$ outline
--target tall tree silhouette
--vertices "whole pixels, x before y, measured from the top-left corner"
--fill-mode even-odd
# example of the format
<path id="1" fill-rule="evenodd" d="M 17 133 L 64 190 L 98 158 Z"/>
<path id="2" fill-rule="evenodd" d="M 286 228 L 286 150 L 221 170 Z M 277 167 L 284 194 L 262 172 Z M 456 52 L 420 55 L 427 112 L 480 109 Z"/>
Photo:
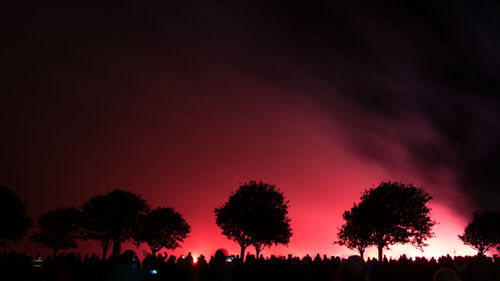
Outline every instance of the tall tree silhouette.
<path id="1" fill-rule="evenodd" d="M 82 209 L 82 225 L 86 238 L 98 241 L 103 250 L 103 259 L 105 259 L 107 251 L 113 241 L 113 256 L 117 257 L 120 253 L 121 249 L 121 243 L 131 238 L 133 234 L 139 226 L 139 216 L 147 212 L 149 207 L 145 200 L 137 194 L 127 191 L 116 189 L 104 195 L 96 195 L 83 204 Z"/>
<path id="2" fill-rule="evenodd" d="M 241 260 L 244 261 L 244 257 L 245 249 L 252 244 L 255 247 L 257 256 L 264 247 L 274 244 L 287 244 L 292 234 L 288 214 L 288 201 L 285 201 L 283 193 L 274 185 L 261 182 L 251 181 L 239 187 L 237 191 L 231 194 L 227 202 L 220 207 L 215 208 L 216 224 L 222 229 L 222 233 L 230 239 L 237 242 L 241 249 L 240 254 Z"/>
<path id="3" fill-rule="evenodd" d="M 8 241 L 18 241 L 25 235 L 28 229 L 31 224 L 31 220 L 26 211 L 26 205 L 14 191 L 5 186 L 0 185 L 0 247 L 4 248 Z"/>
<path id="4" fill-rule="evenodd" d="M 352 209 L 343 213 L 343 217 L 346 222 L 341 226 L 337 235 L 338 240 L 334 243 L 341 245 L 347 246 L 349 249 L 353 249 L 358 251 L 362 259 L 364 258 L 364 253 L 367 247 L 371 246 L 371 237 L 372 231 L 369 224 L 366 220 L 368 218 L 364 216 L 359 207 L 355 205 Z"/>
<path id="5" fill-rule="evenodd" d="M 482 256 L 490 249 L 500 244 L 500 212 L 496 211 L 486 210 L 481 211 L 480 210 L 473 212 L 473 217 L 464 230 L 464 234 L 459 236 L 463 243 L 473 248 L 478 251 L 478 255 Z"/>
<path id="6" fill-rule="evenodd" d="M 79 237 L 80 232 L 79 227 L 79 222 L 80 212 L 77 208 L 71 207 L 66 208 L 60 208 L 48 212 L 40 217 L 37 223 L 38 231 L 31 234 L 30 236 L 30 240 L 41 246 L 52 249 L 53 253 L 53 257 L 57 256 L 58 251 L 77 247 L 77 240 Z"/>
<path id="7" fill-rule="evenodd" d="M 102 249 L 102 258 L 103 260 L 107 258 L 107 252 L 112 243 L 113 235 L 113 231 L 110 226 L 113 219 L 110 209 L 110 202 L 109 198 L 102 195 L 97 195 L 92 197 L 86 202 L 81 207 L 82 214 L 80 222 L 82 229 L 82 238 L 93 240 L 99 243 Z"/>
<path id="8" fill-rule="evenodd" d="M 134 236 L 134 238 L 138 244 L 144 242 L 150 247 L 153 255 L 157 253 L 161 248 L 172 249 L 179 247 L 181 242 L 187 237 L 191 230 L 190 226 L 179 213 L 172 208 L 164 207 L 166 208 L 157 208 L 145 214 L 140 216 L 140 224 Z"/>
<path id="9" fill-rule="evenodd" d="M 370 245 L 376 246 L 378 250 L 378 259 L 381 260 L 383 256 L 383 249 L 389 246 L 397 243 L 404 244 L 409 243 L 421 249 L 425 244 L 426 239 L 433 237 L 432 227 L 436 224 L 430 218 L 430 210 L 426 205 L 432 198 L 421 188 L 414 187 L 412 184 L 407 185 L 397 182 L 382 182 L 379 186 L 364 191 L 359 204 L 355 204 L 351 211 L 355 216 L 361 227 L 355 226 L 350 230 L 360 231 L 358 238 L 366 239 L 369 232 Z"/>

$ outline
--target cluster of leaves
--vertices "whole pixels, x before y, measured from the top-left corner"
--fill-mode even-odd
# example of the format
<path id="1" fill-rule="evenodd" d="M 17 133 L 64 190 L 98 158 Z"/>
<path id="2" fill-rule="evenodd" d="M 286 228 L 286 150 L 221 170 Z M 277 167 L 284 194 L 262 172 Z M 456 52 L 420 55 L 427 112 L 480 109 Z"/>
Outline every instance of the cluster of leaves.
<path id="1" fill-rule="evenodd" d="M 40 217 L 37 222 L 38 230 L 30 235 L 30 240 L 41 246 L 47 247 L 53 250 L 53 255 L 56 256 L 59 250 L 71 249 L 77 247 L 77 240 L 80 236 L 81 230 L 79 224 L 80 216 L 80 212 L 77 208 L 71 207 L 66 208 L 60 208 L 53 211 L 50 211 Z"/>
<path id="2" fill-rule="evenodd" d="M 140 220 L 141 222 L 135 234 L 134 238 L 137 244 L 144 242 L 149 246 L 153 254 L 157 253 L 161 248 L 174 249 L 180 246 L 180 245 L 191 231 L 191 227 L 184 219 L 181 214 L 177 213 L 173 208 L 157 208 L 148 213 L 141 216 Z"/>
<path id="3" fill-rule="evenodd" d="M 351 249 L 356 249 L 360 254 L 362 258 L 367 247 L 371 246 L 371 241 L 372 231 L 369 226 L 366 222 L 366 216 L 363 216 L 361 212 L 359 207 L 355 206 L 350 211 L 346 211 L 343 213 L 343 217 L 346 222 L 340 229 L 337 236 L 338 239 L 335 243 L 346 246 Z"/>
<path id="4" fill-rule="evenodd" d="M 282 244 L 288 244 L 292 233 L 288 216 L 288 201 L 286 201 L 282 192 L 274 185 L 261 182 L 251 181 L 240 186 L 238 190 L 231 194 L 227 202 L 220 207 L 215 209 L 216 223 L 222 230 L 222 234 L 235 241 L 240 245 L 242 258 L 244 258 L 244 252 L 247 247 L 251 245 L 255 247 L 257 256 L 267 246 Z"/>
<path id="5" fill-rule="evenodd" d="M 98 241 L 103 248 L 103 253 L 106 245 L 108 248 L 112 240 L 113 244 L 113 255 L 119 255 L 121 243 L 132 238 L 138 228 L 140 223 L 139 219 L 141 215 L 147 213 L 150 208 L 146 201 L 137 194 L 127 191 L 116 189 L 104 195 L 97 195 L 89 199 L 82 207 L 82 222 L 87 238 Z"/>
<path id="6" fill-rule="evenodd" d="M 361 197 L 361 202 L 353 206 L 351 210 L 345 212 L 343 216 L 346 222 L 339 230 L 337 243 L 359 251 L 361 255 L 368 246 L 376 246 L 379 250 L 379 260 L 382 256 L 382 249 L 389 246 L 397 243 L 404 244 L 409 243 L 421 249 L 425 244 L 426 239 L 433 237 L 432 228 L 435 224 L 430 217 L 430 210 L 426 205 L 432 198 L 423 189 L 397 182 L 382 182 L 379 186 L 365 190 Z"/>

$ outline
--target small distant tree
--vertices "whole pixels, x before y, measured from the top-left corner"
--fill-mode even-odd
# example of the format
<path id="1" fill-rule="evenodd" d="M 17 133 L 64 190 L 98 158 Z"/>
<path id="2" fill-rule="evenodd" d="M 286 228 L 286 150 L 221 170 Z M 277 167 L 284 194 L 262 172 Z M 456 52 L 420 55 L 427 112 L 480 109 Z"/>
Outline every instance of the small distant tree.
<path id="1" fill-rule="evenodd" d="M 157 208 L 145 214 L 140 217 L 139 226 L 135 234 L 135 240 L 137 244 L 146 243 L 150 248 L 154 256 L 160 249 L 164 248 L 172 250 L 180 246 L 180 245 L 191 231 L 191 227 L 185 220 L 180 213 L 176 212 L 173 208 Z"/>
<path id="2" fill-rule="evenodd" d="M 378 259 L 381 260 L 383 256 L 383 249 L 394 244 L 405 244 L 409 243 L 421 249 L 425 244 L 426 239 L 433 237 L 432 227 L 436 224 L 430 219 L 430 210 L 426 205 L 432 198 L 423 189 L 397 182 L 389 182 L 382 182 L 379 186 L 364 191 L 359 204 L 354 204 L 352 211 L 355 215 L 355 223 L 348 225 L 347 232 L 340 237 L 347 235 L 346 238 L 354 238 L 346 241 L 356 248 L 363 247 L 365 239 L 369 236 L 370 245 L 376 246 L 378 250 Z M 359 239 L 358 243 L 355 239 Z M 363 241 L 360 245 L 359 241 Z"/>
<path id="3" fill-rule="evenodd" d="M 464 234 L 458 236 L 463 242 L 465 244 L 473 248 L 478 251 L 478 255 L 482 256 L 489 250 L 500 244 L 500 212 L 496 211 L 486 210 L 481 211 L 479 210 L 473 213 L 473 218 L 471 222 L 469 222 L 465 229 Z"/>
<path id="4" fill-rule="evenodd" d="M 288 214 L 288 201 L 285 201 L 283 193 L 274 185 L 261 182 L 251 181 L 240 186 L 236 192 L 231 194 L 228 201 L 219 208 L 215 208 L 216 224 L 222 229 L 222 233 L 230 239 L 238 243 L 241 250 L 239 254 L 243 263 L 244 259 L 245 249 L 249 246 L 253 245 L 256 250 L 257 258 L 264 247 L 272 245 L 283 244 L 287 244 L 292 234 Z"/>
<path id="5" fill-rule="evenodd" d="M 79 221 L 80 213 L 78 209 L 73 207 L 66 208 L 59 208 L 55 210 L 47 212 L 38 219 L 37 226 L 38 230 L 30 235 L 30 240 L 41 246 L 51 249 L 53 253 L 53 257 L 56 257 L 59 250 L 73 249 L 77 247 L 77 241 L 80 232 L 78 223 Z"/>
<path id="6" fill-rule="evenodd" d="M 26 203 L 22 202 L 18 194 L 9 188 L 5 186 L 0 185 L 0 248 L 4 248 L 8 242 L 14 242 L 20 240 L 26 233 L 31 224 L 31 220 L 26 210 Z"/>
<path id="7" fill-rule="evenodd" d="M 343 217 L 346 222 L 341 226 L 337 235 L 338 240 L 333 243 L 337 244 L 342 245 L 354 250 L 358 251 L 362 259 L 364 258 L 364 253 L 367 247 L 371 246 L 371 236 L 372 232 L 370 228 L 368 223 L 365 221 L 366 217 L 360 211 L 359 206 L 354 206 L 352 209 L 343 213 Z"/>
<path id="8" fill-rule="evenodd" d="M 83 204 L 82 208 L 82 219 L 81 223 L 85 238 L 97 241 L 101 246 L 103 250 L 102 259 L 106 258 L 107 251 L 113 241 L 113 256 L 116 257 L 121 253 L 121 243 L 131 238 L 139 226 L 139 218 L 141 214 L 145 214 L 149 209 L 148 203 L 137 194 L 127 191 L 117 189 L 102 195 L 96 195 Z"/>

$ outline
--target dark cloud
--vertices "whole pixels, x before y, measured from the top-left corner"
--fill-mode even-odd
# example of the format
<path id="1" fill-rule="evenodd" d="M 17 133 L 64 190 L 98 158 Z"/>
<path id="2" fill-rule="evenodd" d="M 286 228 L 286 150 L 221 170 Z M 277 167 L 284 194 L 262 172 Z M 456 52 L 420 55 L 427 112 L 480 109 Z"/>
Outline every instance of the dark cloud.
<path id="1" fill-rule="evenodd" d="M 407 151 L 411 165 L 427 178 L 437 181 L 442 170 L 452 172 L 461 191 L 469 197 L 473 207 L 497 208 L 500 195 L 498 184 L 500 177 L 500 99 L 500 20 L 499 5 L 495 2 L 480 1 L 472 5 L 424 3 L 402 5 L 398 1 L 382 6 L 371 4 L 337 4 L 326 1 L 299 3 L 234 4 L 164 1 L 153 5 L 122 3 L 118 6 L 65 3 L 39 3 L 28 6 L 12 7 L 4 17 L 5 43 L 2 47 L 6 70 L 3 103 L 6 107 L 2 112 L 2 127 L 14 137 L 2 141 L 12 147 L 21 138 L 27 124 L 53 110 L 73 120 L 80 119 L 72 108 L 83 115 L 90 109 L 93 115 L 90 122 L 98 123 L 107 117 L 108 106 L 119 96 L 122 103 L 134 102 L 137 95 L 155 94 L 141 92 L 143 82 L 158 73 L 169 73 L 174 79 L 187 79 L 215 71 L 237 71 L 283 88 L 276 96 L 287 100 L 289 89 L 298 89 L 331 113 L 332 118 L 344 124 L 352 150 L 391 169 L 401 168 L 391 152 L 391 146 L 403 147 Z M 222 95 L 214 98 L 223 101 L 229 97 Z M 133 109 L 125 107 L 124 111 L 133 114 Z"/>
<path id="2" fill-rule="evenodd" d="M 474 208 L 497 208 L 500 191 L 497 185 L 500 179 L 499 169 L 500 121 L 499 93 L 500 87 L 500 55 L 496 52 L 500 47 L 500 36 L 499 6 L 494 3 L 481 2 L 472 6 L 456 4 L 448 6 L 428 5 L 421 3 L 417 6 L 363 6 L 341 7 L 326 5 L 313 5 L 304 11 L 299 9 L 295 10 L 300 19 L 295 21 L 305 28 L 304 34 L 314 35 L 325 44 L 320 52 L 301 52 L 305 56 L 313 56 L 317 62 L 313 68 L 333 90 L 340 90 L 341 94 L 319 97 L 319 101 L 327 107 L 346 99 L 364 110 L 349 116 L 354 110 L 343 113 L 347 129 L 351 134 L 354 149 L 376 161 L 393 169 L 399 169 L 392 164 L 394 156 L 386 144 L 401 145 L 407 150 L 412 164 L 428 179 L 437 180 L 443 170 L 451 170 L 456 178 L 456 183 Z M 319 15 L 321 20 L 308 20 L 309 15 Z"/>

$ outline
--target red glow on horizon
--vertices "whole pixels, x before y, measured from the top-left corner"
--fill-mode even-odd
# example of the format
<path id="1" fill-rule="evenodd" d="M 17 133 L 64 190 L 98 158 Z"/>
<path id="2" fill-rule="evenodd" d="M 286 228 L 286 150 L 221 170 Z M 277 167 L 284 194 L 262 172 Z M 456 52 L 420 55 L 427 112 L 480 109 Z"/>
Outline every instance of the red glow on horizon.
<path id="1" fill-rule="evenodd" d="M 154 207 L 161 206 L 175 207 L 192 227 L 192 232 L 179 249 L 166 252 L 178 256 L 196 252 L 196 257 L 202 254 L 208 259 L 218 248 L 225 248 L 232 254 L 239 254 L 238 244 L 225 238 L 215 224 L 213 209 L 227 200 L 228 196 L 242 183 L 251 180 L 260 180 L 277 185 L 290 203 L 290 215 L 293 234 L 289 246 L 278 246 L 263 250 L 263 255 L 300 256 L 311 255 L 348 256 L 356 253 L 334 244 L 338 227 L 342 224 L 342 213 L 358 201 L 362 191 L 386 179 L 422 186 L 435 198 L 432 202 L 432 218 L 439 223 L 435 228 L 436 236 L 422 252 L 409 246 L 394 246 L 384 253 L 389 257 L 398 257 L 403 253 L 410 256 L 473 255 L 474 251 L 460 242 L 457 235 L 462 233 L 468 218 L 460 217 L 448 208 L 452 199 L 442 186 L 424 182 L 407 166 L 404 150 L 397 146 L 391 146 L 391 153 L 403 172 L 397 172 L 360 157 L 349 150 L 344 128 L 312 102 L 301 98 L 289 99 L 284 103 L 271 94 L 279 89 L 260 87 L 253 79 L 237 84 L 241 77 L 233 73 L 230 85 L 224 85 L 207 90 L 207 96 L 214 95 L 221 91 L 242 93 L 243 98 L 231 101 L 231 107 L 214 103 L 207 97 L 203 101 L 184 99 L 179 93 L 204 90 L 195 85 L 172 85 L 154 90 L 172 92 L 180 95 L 168 98 L 175 100 L 176 107 L 163 103 L 148 104 L 149 114 L 146 120 L 125 120 L 115 131 L 128 135 L 110 146 L 97 146 L 95 152 L 76 150 L 62 155 L 51 169 L 60 171 L 60 179 L 55 182 L 49 177 L 33 177 L 37 182 L 21 177 L 9 180 L 29 186 L 39 186 L 38 179 L 46 181 L 43 185 L 58 189 L 58 195 L 42 202 L 37 190 L 20 194 L 37 215 L 57 206 L 66 205 L 78 206 L 89 197 L 114 187 L 124 188 L 140 194 Z M 95 242 L 82 242 L 80 252 L 101 252 Z M 27 242 L 26 250 L 32 255 L 42 251 Z M 81 159 L 81 169 L 69 168 L 75 159 Z M 130 123 L 151 125 L 130 131 Z M 368 249 L 367 258 L 376 256 L 375 249 Z M 125 244 L 124 249 L 137 250 L 132 244 Z M 158 130 L 154 125 L 166 126 L 167 130 Z M 170 124 L 163 124 L 163 120 L 175 120 Z M 101 137 L 106 138 L 109 131 L 103 131 Z M 140 250 L 148 250 L 143 245 Z M 37 169 L 38 174 L 45 171 Z M 86 180 L 81 182 L 82 174 Z M 254 253 L 250 247 L 247 252 Z"/>
<path id="2" fill-rule="evenodd" d="M 446 218 L 434 227 L 435 237 L 427 241 L 429 246 L 423 248 L 423 251 L 409 245 L 392 245 L 389 250 L 384 249 L 384 253 L 388 258 L 397 259 L 404 254 L 409 258 L 424 257 L 429 259 L 433 257 L 436 259 L 444 255 L 457 256 L 475 255 L 477 253 L 473 249 L 465 245 L 458 239 L 457 235 L 461 233 L 467 222 L 453 213 L 445 207 L 437 204 L 431 204 L 433 218 Z M 302 232 L 298 237 L 304 239 L 302 240 L 292 237 L 290 244 L 287 246 L 275 246 L 266 249 L 261 253 L 266 257 L 273 255 L 277 257 L 287 257 L 290 253 L 294 256 L 303 257 L 308 255 L 314 258 L 315 254 L 326 255 L 327 257 L 334 256 L 344 257 L 346 256 L 357 255 L 357 252 L 338 245 L 333 245 L 336 233 L 336 227 L 330 227 L 323 233 L 319 233 L 314 237 L 304 237 Z M 239 255 L 240 249 L 236 243 L 228 240 L 220 234 L 219 230 L 215 227 L 216 233 L 209 236 L 205 235 L 196 236 L 192 235 L 186 240 L 183 246 L 173 251 L 162 249 L 161 254 L 165 250 L 168 255 L 185 256 L 190 252 L 195 263 L 196 263 L 200 255 L 204 255 L 208 263 L 210 258 L 221 245 L 228 250 L 226 255 Z M 367 249 L 365 254 L 365 258 L 377 258 L 377 249 L 372 247 Z M 295 217 L 295 221 L 302 221 L 307 222 L 309 217 L 306 212 L 303 217 L 299 218 Z M 255 254 L 254 249 L 250 247 L 246 249 L 246 253 Z M 128 244 L 131 250 L 136 250 L 135 246 Z M 140 247 L 147 253 L 147 249 L 144 245 Z M 203 243 L 203 241 L 216 241 L 211 243 Z M 321 247 L 321 250 L 309 250 Z M 312 225 L 305 224 L 306 229 Z M 299 233 L 305 230 L 301 228 Z M 310 249 L 305 248 L 309 245 Z M 294 216 L 291 221 L 294 222 Z M 311 234 L 314 230 L 309 231 Z"/>

